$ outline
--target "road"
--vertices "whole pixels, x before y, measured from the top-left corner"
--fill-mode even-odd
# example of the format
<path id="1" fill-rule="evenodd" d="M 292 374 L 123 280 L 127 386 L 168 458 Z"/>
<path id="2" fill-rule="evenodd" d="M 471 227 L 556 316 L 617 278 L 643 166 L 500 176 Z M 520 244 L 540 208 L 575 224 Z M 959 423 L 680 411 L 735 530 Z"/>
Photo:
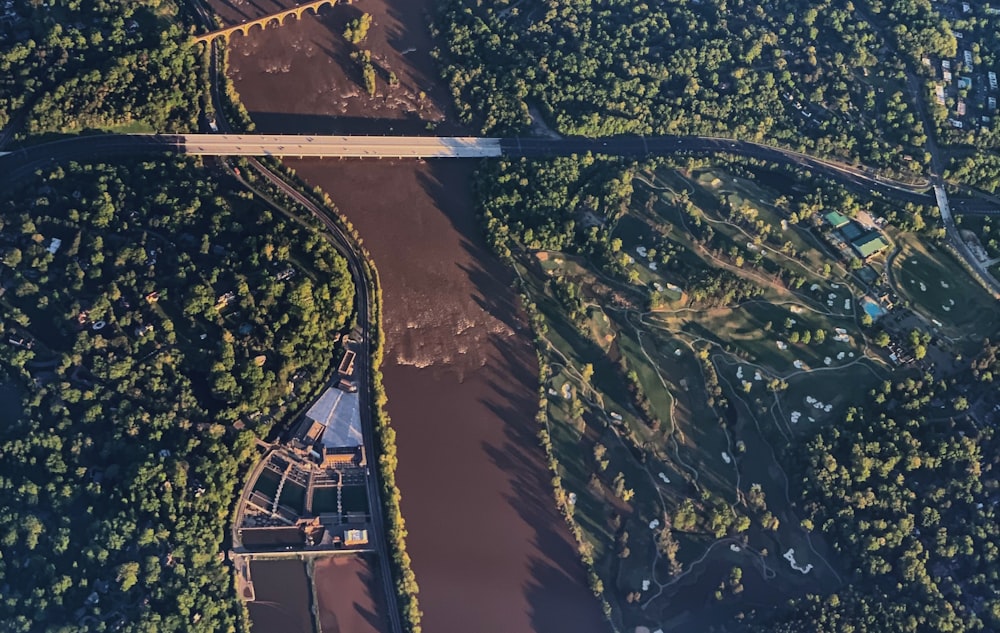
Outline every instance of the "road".
<path id="1" fill-rule="evenodd" d="M 363 328 L 355 368 L 359 390 L 359 401 L 369 406 L 360 406 L 361 422 L 365 451 L 376 464 L 379 452 L 375 450 L 376 444 L 371 406 L 374 402 L 372 384 L 371 316 L 374 312 L 366 271 L 355 243 L 327 213 L 297 189 L 286 182 L 251 156 L 248 160 L 251 167 L 287 195 L 305 208 L 327 227 L 332 243 L 345 258 L 357 293 L 357 322 Z M 386 617 L 392 633 L 404 633 L 396 588 L 396 579 L 391 565 L 384 518 L 380 469 L 374 468 L 373 475 L 366 478 L 371 509 L 374 545 L 379 563 L 386 602 Z M 211 96 L 218 126 L 223 133 L 230 133 L 233 129 L 225 117 L 219 81 L 217 45 L 214 40 L 210 45 L 211 62 L 210 69 Z M 204 23 L 211 28 L 211 12 L 198 0 L 192 2 Z M 242 177 L 230 172 L 249 187 Z M 223 161 L 223 165 L 229 170 L 228 164 Z"/>
<path id="2" fill-rule="evenodd" d="M 956 212 L 960 213 L 970 209 L 957 206 L 949 199 L 946 190 L 946 183 L 943 177 L 945 163 L 941 149 L 936 140 L 936 129 L 930 116 L 927 101 L 927 94 L 912 67 L 906 70 L 907 89 L 920 118 L 925 134 L 925 149 L 930 157 L 930 181 L 933 186 L 935 201 L 938 206 L 945 232 L 945 240 L 974 272 L 974 277 L 978 277 L 981 283 L 988 287 L 994 296 L 1000 296 L 1000 282 L 992 276 L 986 264 L 978 259 L 959 231 L 954 218 Z M 989 196 L 977 193 L 976 198 L 980 200 Z M 872 25 L 877 23 L 869 21 Z"/>
<path id="3" fill-rule="evenodd" d="M 894 198 L 924 204 L 934 204 L 933 196 L 927 192 L 930 182 L 909 183 L 882 177 L 873 170 L 840 162 L 813 157 L 803 153 L 753 142 L 725 138 L 701 136 L 623 136 L 598 139 L 575 137 L 554 139 L 544 138 L 524 138 L 500 139 L 503 156 L 535 158 L 590 153 L 627 157 L 666 156 L 680 154 L 693 154 L 706 155 L 729 154 L 787 164 L 827 175 L 847 184 L 879 192 Z"/>
<path id="4" fill-rule="evenodd" d="M 0 181 L 15 182 L 28 176 L 36 170 L 49 164 L 74 160 L 105 160 L 110 157 L 120 157 L 147 154 L 155 156 L 176 151 L 176 143 L 172 138 L 155 135 L 97 135 L 78 137 L 29 147 L 0 157 Z M 357 290 L 358 323 L 368 324 L 371 313 L 372 299 L 359 255 L 354 250 L 353 243 L 327 214 L 304 195 L 255 160 L 250 159 L 252 166 L 287 195 L 307 209 L 328 228 L 333 242 L 346 259 Z M 384 520 L 382 514 L 382 492 L 377 477 L 368 477 L 369 497 L 373 502 L 372 520 L 376 546 L 381 564 L 387 601 L 387 617 L 394 632 L 401 633 L 402 629 L 389 555 L 386 546 Z M 369 361 L 357 364 L 359 391 L 362 402 L 373 402 L 371 391 L 371 369 Z M 362 423 L 365 446 L 369 455 L 377 455 L 370 407 L 361 407 Z M 370 359 L 371 353 L 367 327 L 360 345 L 359 358 Z"/>
<path id="5" fill-rule="evenodd" d="M 571 138 L 552 139 L 532 138 L 418 137 L 367 136 L 239 135 L 222 133 L 178 135 L 154 134 L 102 134 L 78 137 L 28 147 L 0 157 L 0 165 L 9 165 L 8 169 L 33 169 L 51 160 L 68 160 L 147 152 L 152 153 L 172 152 L 206 156 L 304 156 L 340 158 L 448 158 L 518 157 L 537 158 L 587 153 L 626 157 L 665 156 L 679 154 L 730 154 L 787 164 L 830 176 L 855 187 L 878 191 L 893 198 L 925 204 L 935 203 L 926 183 L 911 184 L 882 177 L 868 169 L 813 157 L 793 151 L 745 141 L 698 136 L 614 137 L 605 139 Z"/>
<path id="6" fill-rule="evenodd" d="M 355 251 L 353 242 L 327 213 L 296 189 L 254 159 L 250 159 L 251 166 L 289 197 L 308 210 L 326 226 L 334 244 L 347 261 L 357 294 L 358 322 L 363 328 L 355 370 L 358 380 L 360 402 L 373 404 L 371 368 L 370 317 L 373 312 L 368 282 L 359 254 Z M 387 600 L 387 617 L 393 632 L 399 633 L 403 631 L 392 569 L 386 540 L 380 479 L 375 468 L 372 476 L 366 478 L 369 498 L 372 504 L 372 525 L 375 537 L 374 542 L 378 556 Z M 376 446 L 371 406 L 361 406 L 360 410 L 364 444 L 367 455 L 376 456 L 381 453 L 375 450 Z"/>
<path id="7" fill-rule="evenodd" d="M 176 144 L 177 151 L 191 155 L 216 156 L 273 156 L 356 158 L 482 158 L 501 156 L 500 138 L 458 137 L 335 136 L 275 135 L 189 134 L 172 136 L 160 136 L 165 142 Z"/>
<path id="8" fill-rule="evenodd" d="M 358 294 L 358 323 L 368 324 L 373 309 L 364 267 L 353 243 L 325 211 L 252 157 L 257 156 L 314 156 L 355 158 L 478 158 L 499 156 L 537 158 L 587 153 L 632 157 L 696 154 L 703 155 L 729 154 L 790 165 L 832 177 L 856 189 L 877 191 L 893 199 L 934 205 L 936 196 L 926 190 L 929 184 L 913 184 L 886 179 L 867 169 L 813 157 L 796 152 L 745 141 L 708 137 L 682 136 L 542 139 L 538 138 L 406 137 L 374 137 L 230 134 L 218 96 L 217 73 L 212 69 L 213 97 L 221 133 L 180 135 L 140 134 L 101 134 L 77 137 L 30 146 L 0 156 L 0 178 L 14 182 L 49 164 L 69 161 L 104 160 L 113 157 L 183 153 L 206 156 L 246 156 L 254 169 L 315 216 L 328 228 L 333 242 L 347 260 Z M 387 612 L 393 632 L 403 631 L 385 534 L 381 487 L 376 476 L 368 479 L 376 544 L 388 602 Z M 365 447 L 371 456 L 377 455 L 371 407 L 361 407 Z M 371 368 L 364 362 L 358 366 L 361 401 L 371 403 Z M 366 326 L 359 353 L 360 358 L 371 359 L 369 332 Z M 968 261 L 978 271 L 982 266 L 978 261 Z M 952 222 L 948 234 L 955 235 Z M 959 253 L 971 257 L 959 246 Z M 960 205 L 954 211 L 964 212 Z"/>

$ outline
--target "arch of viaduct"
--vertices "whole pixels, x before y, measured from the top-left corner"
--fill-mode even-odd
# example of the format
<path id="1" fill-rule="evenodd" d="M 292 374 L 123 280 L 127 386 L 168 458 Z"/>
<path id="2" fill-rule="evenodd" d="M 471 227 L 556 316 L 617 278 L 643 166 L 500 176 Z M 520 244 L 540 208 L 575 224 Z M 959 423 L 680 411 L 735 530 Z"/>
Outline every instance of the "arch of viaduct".
<path id="1" fill-rule="evenodd" d="M 300 19 L 305 12 L 311 10 L 314 14 L 318 14 L 320 8 L 324 6 L 334 6 L 343 0 L 316 0 L 297 5 L 293 8 L 278 12 L 236 25 L 207 33 L 193 38 L 195 43 L 210 43 L 217 39 L 228 40 L 231 35 L 238 32 L 247 37 L 254 27 L 258 26 L 263 30 L 273 23 L 278 26 L 283 25 L 286 18 L 293 17 Z"/>

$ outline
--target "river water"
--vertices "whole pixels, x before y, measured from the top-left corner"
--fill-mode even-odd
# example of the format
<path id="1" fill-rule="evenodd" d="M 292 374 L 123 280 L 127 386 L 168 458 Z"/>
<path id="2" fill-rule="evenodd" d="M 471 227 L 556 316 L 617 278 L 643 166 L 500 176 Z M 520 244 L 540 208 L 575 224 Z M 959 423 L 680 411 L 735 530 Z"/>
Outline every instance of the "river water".
<path id="1" fill-rule="evenodd" d="M 598 632 L 606 629 L 568 530 L 555 509 L 545 458 L 536 438 L 537 371 L 528 327 L 516 307 L 510 274 L 487 250 L 472 208 L 471 181 L 474 165 L 462 162 L 337 161 L 313 159 L 287 161 L 311 184 L 321 186 L 359 230 L 381 273 L 387 345 L 384 373 L 390 412 L 397 434 L 402 509 L 409 535 L 408 549 L 420 589 L 425 631 L 436 633 Z M 262 132 L 409 132 L 421 130 L 445 113 L 443 87 L 434 81 L 424 21 L 429 1 L 371 1 L 324 11 L 323 16 L 233 40 L 231 70 L 244 101 Z M 363 10 L 376 16 L 366 47 L 399 75 L 403 89 L 399 95 L 371 98 L 359 93 L 341 37 L 343 12 Z M 446 121 L 437 132 L 456 129 Z"/>
<path id="2" fill-rule="evenodd" d="M 251 562 L 251 575 L 254 585 L 256 600 L 248 604 L 254 632 L 310 633 L 313 628 L 309 606 L 310 600 L 310 591 L 304 562 L 293 560 L 266 561 L 256 560 Z"/>

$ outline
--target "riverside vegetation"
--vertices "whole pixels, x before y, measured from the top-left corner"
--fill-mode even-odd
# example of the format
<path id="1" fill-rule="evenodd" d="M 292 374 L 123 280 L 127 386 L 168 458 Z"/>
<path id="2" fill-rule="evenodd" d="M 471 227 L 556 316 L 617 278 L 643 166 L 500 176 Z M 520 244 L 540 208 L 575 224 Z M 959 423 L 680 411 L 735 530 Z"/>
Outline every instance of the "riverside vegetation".
<path id="1" fill-rule="evenodd" d="M 418 596 L 419 589 L 406 548 L 406 529 L 400 506 L 401 494 L 394 478 L 398 462 L 396 450 L 395 432 L 385 408 L 388 398 L 385 391 L 381 369 L 385 345 L 385 334 L 382 322 L 382 292 L 377 269 L 369 252 L 362 244 L 361 237 L 351 223 L 340 213 L 327 194 L 318 188 L 312 190 L 296 175 L 295 171 L 272 159 L 267 167 L 295 184 L 320 208 L 326 210 L 350 238 L 359 254 L 365 281 L 371 301 L 368 328 L 372 352 L 372 418 L 375 424 L 375 433 L 378 443 L 379 467 L 379 480 L 382 487 L 383 514 L 387 527 L 386 537 L 392 558 L 394 576 L 393 583 L 400 601 L 403 621 L 408 630 L 417 633 L 422 630 Z M 295 207 L 294 203 L 267 181 L 259 181 L 244 161 L 242 166 L 253 181 L 275 199 L 287 203 L 287 207 Z"/>
<path id="2" fill-rule="evenodd" d="M 20 396 L 21 412 L 5 423 L 2 434 L 2 527 L 5 553 L 0 571 L 19 582 L 5 586 L 2 618 L 15 631 L 75 622 L 83 630 L 101 630 L 118 622 L 164 630 L 187 630 L 196 623 L 219 631 L 245 625 L 243 608 L 232 590 L 231 574 L 218 556 L 241 471 L 253 457 L 254 438 L 298 412 L 321 387 L 334 354 L 335 334 L 349 326 L 354 290 L 345 262 L 317 229 L 291 224 L 245 194 L 230 180 L 218 184 L 190 160 L 162 160 L 125 167 L 100 164 L 51 168 L 5 193 L 2 201 L 5 334 L 17 343 L 3 346 L 5 384 Z"/>
<path id="3" fill-rule="evenodd" d="M 199 54 L 187 36 L 187 4 L 164 0 L 142 2 L 101 0 L 41 3 L 25 0 L 13 1 L 13 19 L 0 21 L 0 130 L 19 117 L 23 117 L 23 137 L 53 132 L 74 133 L 92 129 L 170 132 L 193 128 L 199 115 Z"/>
<path id="4" fill-rule="evenodd" d="M 832 631 L 849 622 L 858 631 L 915 630 L 925 627 L 975 631 L 997 626 L 993 512 L 998 497 L 992 432 L 968 421 L 964 390 L 987 398 L 989 371 L 971 377 L 983 339 L 997 331 L 995 319 L 984 330 L 948 313 L 943 326 L 960 338 L 937 342 L 939 357 L 953 363 L 948 372 L 893 367 L 882 347 L 903 334 L 861 313 L 859 301 L 872 282 L 857 277 L 865 263 L 835 254 L 819 219 L 830 210 L 885 218 L 890 238 L 934 248 L 943 236 L 935 208 L 899 204 L 756 161 L 682 159 L 644 164 L 582 156 L 546 161 L 497 161 L 480 170 L 477 187 L 485 230 L 496 252 L 515 268 L 534 329 L 541 367 L 540 436 L 549 456 L 557 502 L 573 528 L 594 589 L 615 628 L 675 625 L 793 631 Z M 907 70 L 924 55 L 954 55 L 954 35 L 929 9 L 919 4 L 861 5 L 867 11 L 910 16 L 907 33 L 857 21 L 848 4 L 801 2 L 783 14 L 740 3 L 673 3 L 635 13 L 624 1 L 585 6 L 554 2 L 542 7 L 452 1 L 439 12 L 440 56 L 461 116 L 490 133 L 528 132 L 532 105 L 557 132 L 566 134 L 685 133 L 731 135 L 864 162 L 901 174 L 926 167 L 925 133 L 905 88 Z M 868 264 L 880 285 L 914 283 L 906 263 L 883 255 Z M 925 262 L 941 279 L 964 278 L 964 271 L 948 255 Z M 954 298 L 991 310 L 992 299 L 970 281 Z M 909 287 L 900 289 L 916 311 L 931 307 Z M 906 459 L 886 449 L 899 441 L 909 446 Z M 919 354 L 930 337 L 910 343 Z"/>
<path id="5" fill-rule="evenodd" d="M 618 628 L 679 622 L 702 628 L 724 624 L 752 630 L 833 631 L 848 622 L 859 631 L 918 630 L 923 626 L 960 631 L 988 630 L 998 625 L 995 507 L 1000 498 L 994 433 L 965 417 L 970 401 L 988 395 L 996 356 L 976 356 L 985 332 L 958 317 L 945 317 L 961 338 L 935 344 L 957 363 L 949 372 L 893 367 L 882 348 L 898 333 L 865 317 L 856 306 L 868 285 L 856 278 L 855 265 L 830 253 L 817 218 L 830 209 L 893 218 L 899 239 L 941 240 L 932 207 L 901 209 L 883 200 L 860 198 L 832 184 L 748 160 L 723 164 L 691 159 L 642 165 L 590 157 L 535 161 L 501 161 L 481 170 L 478 187 L 486 231 L 495 249 L 516 271 L 536 336 L 541 369 L 540 438 L 548 454 L 558 503 L 571 525 L 591 574 L 591 586 Z M 883 258 L 867 264 L 904 282 L 908 264 Z M 993 300 L 971 281 L 957 296 L 988 309 Z M 788 550 L 809 571 L 803 575 L 780 556 Z M 917 336 L 910 344 L 923 357 L 929 337 Z M 942 279 L 963 275 L 955 261 Z"/>

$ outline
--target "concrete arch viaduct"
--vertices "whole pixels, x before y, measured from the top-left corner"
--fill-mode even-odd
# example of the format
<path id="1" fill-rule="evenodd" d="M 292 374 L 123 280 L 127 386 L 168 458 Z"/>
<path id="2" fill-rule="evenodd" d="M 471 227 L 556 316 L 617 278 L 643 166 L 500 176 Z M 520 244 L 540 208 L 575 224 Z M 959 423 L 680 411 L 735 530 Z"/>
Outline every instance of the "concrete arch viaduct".
<path id="1" fill-rule="evenodd" d="M 311 2 L 299 4 L 292 8 L 268 15 L 233 26 L 210 32 L 193 38 L 195 43 L 210 43 L 218 39 L 226 41 L 235 33 L 239 32 L 244 36 L 248 36 L 253 28 L 257 26 L 262 30 L 273 24 L 277 26 L 283 25 L 286 19 L 290 17 L 300 19 L 305 12 L 311 11 L 316 15 L 323 6 L 334 6 L 342 0 L 315 0 Z"/>

